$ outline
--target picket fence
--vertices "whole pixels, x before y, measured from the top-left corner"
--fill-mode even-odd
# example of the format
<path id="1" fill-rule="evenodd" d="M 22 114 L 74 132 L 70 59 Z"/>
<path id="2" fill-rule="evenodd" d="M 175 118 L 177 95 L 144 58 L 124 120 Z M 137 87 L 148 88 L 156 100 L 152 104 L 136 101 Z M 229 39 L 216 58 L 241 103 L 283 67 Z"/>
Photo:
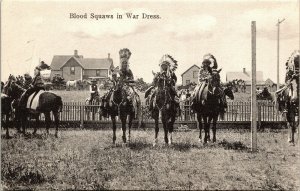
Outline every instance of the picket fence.
<path id="1" fill-rule="evenodd" d="M 60 121 L 70 121 L 77 122 L 75 121 L 86 122 L 101 122 L 110 121 L 110 118 L 101 114 L 100 105 L 93 105 L 95 104 L 88 105 L 82 102 L 63 102 L 63 110 L 60 116 Z M 251 121 L 251 102 L 228 102 L 228 106 L 227 111 L 225 114 L 224 119 L 219 119 L 219 121 L 234 122 L 247 122 Z M 257 103 L 258 111 L 257 115 L 258 121 L 283 121 L 281 114 L 277 111 L 276 106 L 273 102 L 261 101 Z M 175 120 L 177 121 L 186 122 L 197 121 L 196 114 L 191 113 L 190 104 L 191 102 L 187 101 L 180 104 L 181 110 L 181 115 Z M 140 118 L 142 122 L 151 122 L 155 121 L 151 118 L 148 105 L 142 103 L 141 105 Z M 41 117 L 43 121 L 43 116 L 41 116 Z"/>

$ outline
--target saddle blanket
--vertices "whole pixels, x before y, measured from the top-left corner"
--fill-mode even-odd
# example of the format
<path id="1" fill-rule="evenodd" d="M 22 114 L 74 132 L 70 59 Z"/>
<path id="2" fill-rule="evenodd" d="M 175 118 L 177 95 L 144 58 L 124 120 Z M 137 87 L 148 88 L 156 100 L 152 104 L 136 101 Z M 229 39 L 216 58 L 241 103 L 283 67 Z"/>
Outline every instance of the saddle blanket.
<path id="1" fill-rule="evenodd" d="M 40 91 L 34 93 L 30 95 L 27 101 L 27 103 L 26 108 L 36 110 L 39 104 L 39 99 L 41 94 L 45 92 L 44 90 L 40 90 Z"/>

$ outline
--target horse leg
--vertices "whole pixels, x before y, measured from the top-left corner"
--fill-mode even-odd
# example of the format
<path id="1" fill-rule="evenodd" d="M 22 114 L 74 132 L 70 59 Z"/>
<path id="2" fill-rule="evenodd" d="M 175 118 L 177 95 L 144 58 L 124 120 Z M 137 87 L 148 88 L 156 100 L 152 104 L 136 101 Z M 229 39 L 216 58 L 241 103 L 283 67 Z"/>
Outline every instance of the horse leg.
<path id="1" fill-rule="evenodd" d="M 212 127 L 213 135 L 213 142 L 216 142 L 216 122 L 217 124 L 218 115 L 217 115 L 213 117 L 213 129 Z"/>
<path id="2" fill-rule="evenodd" d="M 155 121 L 155 137 L 153 145 L 154 146 L 158 143 L 158 139 L 159 127 L 159 111 L 157 112 L 153 112 L 153 117 Z"/>
<path id="3" fill-rule="evenodd" d="M 204 133 L 205 131 L 204 139 L 204 143 L 207 143 L 208 139 L 209 128 L 208 119 L 207 120 L 208 117 L 207 116 L 203 116 L 204 126 Z"/>
<path id="4" fill-rule="evenodd" d="M 116 117 L 112 115 L 111 114 L 111 118 L 113 126 L 113 144 L 115 144 L 116 140 Z"/>
<path id="5" fill-rule="evenodd" d="M 122 134 L 123 143 L 126 143 L 126 120 L 127 116 L 125 115 L 121 115 L 120 117 L 122 125 L 122 129 L 123 135 Z"/>
<path id="6" fill-rule="evenodd" d="M 172 135 L 174 128 L 175 116 L 171 116 L 170 121 L 168 124 L 169 134 L 169 145 L 173 144 L 172 143 Z"/>
<path id="7" fill-rule="evenodd" d="M 5 114 L 5 121 L 6 133 L 6 137 L 8 140 L 9 136 L 9 115 L 7 114 Z"/>
<path id="8" fill-rule="evenodd" d="M 208 127 L 208 142 L 212 141 L 211 140 L 210 137 L 210 125 L 212 121 L 213 117 L 209 116 L 208 119 L 208 125 L 207 123 Z"/>
<path id="9" fill-rule="evenodd" d="M 202 141 L 202 118 L 200 113 L 197 113 L 197 119 L 199 127 L 199 143 L 203 142 Z"/>
<path id="10" fill-rule="evenodd" d="M 46 127 L 46 133 L 49 134 L 49 128 L 51 123 L 50 112 L 46 112 L 45 114 L 44 112 L 45 117 Z"/>
<path id="11" fill-rule="evenodd" d="M 32 134 L 35 135 L 37 131 L 37 127 L 38 127 L 40 123 L 39 119 L 39 115 L 36 115 L 35 118 L 36 124 L 35 122 L 34 129 L 34 130 Z M 47 125 L 47 120 L 46 123 Z"/>
<path id="12" fill-rule="evenodd" d="M 163 111 L 162 113 L 162 120 L 164 131 L 164 135 L 165 143 L 168 144 L 169 143 L 168 136 L 168 125 L 166 113 L 165 115 Z"/>
<path id="13" fill-rule="evenodd" d="M 132 121 L 134 117 L 134 113 L 130 114 L 132 115 L 129 115 L 128 129 L 128 142 L 130 142 L 131 137 L 131 133 Z"/>
<path id="14" fill-rule="evenodd" d="M 27 123 L 29 123 L 27 119 L 27 115 L 25 113 L 25 111 L 23 115 L 21 115 L 21 122 L 22 128 L 22 132 L 25 136 L 26 131 L 25 133 L 26 130 L 25 129 L 29 124 Z"/>
<path id="15" fill-rule="evenodd" d="M 55 137 L 57 138 L 58 137 L 58 133 L 59 121 L 59 112 L 55 111 L 56 112 L 53 112 L 55 123 L 55 128 L 56 126 L 55 133 Z"/>

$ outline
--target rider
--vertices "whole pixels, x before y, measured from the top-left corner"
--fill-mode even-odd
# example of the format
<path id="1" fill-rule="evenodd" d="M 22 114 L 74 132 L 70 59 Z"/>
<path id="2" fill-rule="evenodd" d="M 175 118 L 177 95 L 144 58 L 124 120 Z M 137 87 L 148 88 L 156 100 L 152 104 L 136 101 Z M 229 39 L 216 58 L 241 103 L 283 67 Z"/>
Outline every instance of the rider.
<path id="1" fill-rule="evenodd" d="M 127 95 L 127 100 L 132 101 L 133 95 L 135 95 L 137 94 L 134 89 L 132 85 L 129 84 L 132 82 L 133 82 L 134 78 L 133 74 L 130 68 L 129 67 L 129 59 L 131 55 L 130 49 L 124 48 L 119 51 L 120 61 L 120 69 L 119 73 L 120 79 L 119 79 L 122 83 L 126 84 L 125 89 L 128 96 Z M 124 103 L 125 105 L 125 102 Z"/>
<path id="2" fill-rule="evenodd" d="M 27 89 L 29 88 L 31 83 L 32 83 L 33 79 L 32 78 L 29 74 L 30 73 L 25 73 L 24 76 L 25 81 L 24 84 L 24 88 Z"/>
<path id="3" fill-rule="evenodd" d="M 176 100 L 177 94 L 175 89 L 175 85 L 177 81 L 177 77 L 175 73 L 175 71 L 177 67 L 177 61 L 172 58 L 172 57 L 168 55 L 164 55 L 160 61 L 160 65 L 159 63 L 160 68 L 160 72 L 158 72 L 154 78 L 153 83 L 154 84 L 158 77 L 162 77 L 167 79 L 170 80 L 171 90 L 170 94 L 172 99 L 174 102 L 176 109 L 179 109 L 179 102 L 180 101 Z M 154 94 L 152 94 L 150 98 L 150 103 L 153 103 Z M 150 104 L 150 112 L 153 108 L 153 104 Z M 178 111 L 177 111 L 178 113 L 180 112 Z"/>
<path id="4" fill-rule="evenodd" d="M 40 66 L 37 66 L 34 71 L 34 74 L 35 76 L 32 82 L 29 87 L 22 95 L 20 99 L 20 104 L 21 108 L 26 108 L 26 104 L 28 99 L 30 95 L 41 90 L 45 90 L 43 80 L 42 80 L 40 72 L 41 70 Z"/>
<path id="5" fill-rule="evenodd" d="M 97 85 L 96 80 L 93 79 L 91 82 L 92 84 L 90 86 L 90 95 L 89 104 L 91 104 L 94 99 L 95 99 L 95 97 L 99 95 L 99 91 Z"/>
<path id="6" fill-rule="evenodd" d="M 199 70 L 198 77 L 199 85 L 196 87 L 192 96 L 191 108 L 194 113 L 195 109 L 195 103 L 197 99 L 198 94 L 202 104 L 204 104 L 207 98 L 207 94 L 202 95 L 203 93 L 204 88 L 206 87 L 208 83 L 211 79 L 214 72 L 217 72 L 218 65 L 215 57 L 211 54 L 206 54 L 204 57 L 201 68 Z M 217 81 L 212 82 L 213 88 L 213 93 L 217 88 L 222 92 L 220 80 L 220 79 L 215 80 Z M 221 110 L 224 111 L 227 106 L 225 97 L 223 96 L 220 97 L 220 102 Z"/>

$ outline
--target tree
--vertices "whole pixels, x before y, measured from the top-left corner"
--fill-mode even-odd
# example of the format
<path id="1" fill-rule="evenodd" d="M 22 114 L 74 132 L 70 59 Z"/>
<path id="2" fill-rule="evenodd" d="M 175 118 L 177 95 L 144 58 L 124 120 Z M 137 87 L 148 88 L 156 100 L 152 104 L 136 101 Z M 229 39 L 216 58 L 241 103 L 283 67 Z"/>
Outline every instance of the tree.
<path id="1" fill-rule="evenodd" d="M 137 90 L 141 91 L 142 92 L 143 92 L 149 88 L 150 86 L 151 85 L 147 83 L 142 79 L 144 78 L 137 78 L 136 82 L 136 86 L 135 86 Z"/>
<path id="2" fill-rule="evenodd" d="M 53 76 L 52 83 L 54 88 L 57 89 L 63 89 L 61 88 L 65 87 L 66 83 L 63 77 L 62 78 L 60 74 L 55 74 L 55 76 Z"/>

